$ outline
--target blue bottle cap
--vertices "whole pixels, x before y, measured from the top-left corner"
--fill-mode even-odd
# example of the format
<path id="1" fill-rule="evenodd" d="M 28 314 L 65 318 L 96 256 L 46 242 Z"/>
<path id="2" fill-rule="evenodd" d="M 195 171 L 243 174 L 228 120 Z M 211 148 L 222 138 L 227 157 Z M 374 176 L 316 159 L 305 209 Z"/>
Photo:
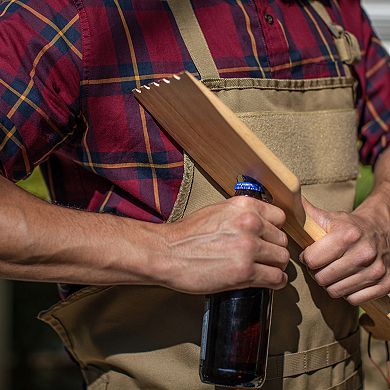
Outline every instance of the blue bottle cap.
<path id="1" fill-rule="evenodd" d="M 264 192 L 264 188 L 259 184 L 258 183 L 244 182 L 237 182 L 234 188 L 235 191 L 240 190 L 247 190 L 260 192 Z"/>

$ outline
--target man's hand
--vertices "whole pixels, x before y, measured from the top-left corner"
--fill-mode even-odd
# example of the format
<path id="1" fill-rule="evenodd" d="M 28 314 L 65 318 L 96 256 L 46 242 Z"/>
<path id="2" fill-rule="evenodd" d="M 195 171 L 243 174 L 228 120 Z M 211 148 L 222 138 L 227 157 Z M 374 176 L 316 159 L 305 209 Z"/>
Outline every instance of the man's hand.
<path id="1" fill-rule="evenodd" d="M 279 290 L 287 284 L 287 276 L 283 271 L 289 262 L 289 253 L 286 248 L 288 243 L 287 236 L 280 229 L 285 220 L 284 212 L 276 207 L 252 198 L 239 196 L 199 210 L 176 223 L 164 225 L 166 240 L 168 249 L 162 259 L 165 278 L 163 285 L 176 290 L 191 293 L 213 293 L 226 290 L 250 287 L 265 287 Z"/>
<path id="2" fill-rule="evenodd" d="M 384 296 L 390 292 L 390 225 L 387 210 L 380 193 L 376 193 L 351 214 L 340 212 L 326 212 L 315 207 L 305 200 L 304 205 L 307 212 L 327 233 L 325 237 L 308 247 L 301 255 L 302 260 L 312 272 L 314 278 L 320 286 L 324 286 L 331 297 L 336 298 L 344 297 L 350 304 L 359 305 L 368 301 Z"/>
<path id="3" fill-rule="evenodd" d="M 99 285 L 160 285 L 183 292 L 199 294 L 253 286 L 276 288 L 283 288 L 287 282 L 287 275 L 283 272 L 289 260 L 286 235 L 280 229 L 285 220 L 284 212 L 276 207 L 248 197 L 236 197 L 202 209 L 175 223 L 169 224 L 157 224 L 109 215 L 81 211 L 51 205 L 32 196 L 0 176 L 0 194 L 2 201 L 0 209 L 0 278 Z"/>

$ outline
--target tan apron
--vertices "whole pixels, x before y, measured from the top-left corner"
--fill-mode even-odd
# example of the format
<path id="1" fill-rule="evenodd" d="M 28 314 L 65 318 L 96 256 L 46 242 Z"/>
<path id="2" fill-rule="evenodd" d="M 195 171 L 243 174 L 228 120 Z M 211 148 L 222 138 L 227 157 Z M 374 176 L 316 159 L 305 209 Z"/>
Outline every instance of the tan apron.
<path id="1" fill-rule="evenodd" d="M 112 286 L 108 287 L 89 287 L 79 291 L 40 315 L 59 335 L 81 368 L 89 390 L 161 389 L 170 390 L 207 390 L 215 387 L 200 383 L 198 372 L 200 339 L 203 311 L 203 297 L 178 293 L 161 287 L 141 286 Z M 220 79 L 204 37 L 188 0 L 173 0 L 168 1 L 184 41 L 205 85 L 215 92 L 299 177 L 303 185 L 303 193 L 317 206 L 331 210 L 352 210 L 355 182 L 357 176 L 356 117 L 354 106 L 353 80 L 348 78 L 334 78 L 307 80 Z M 267 380 L 263 388 L 267 390 L 285 389 L 294 390 L 312 389 L 353 390 L 361 388 L 358 311 L 343 300 L 331 300 L 326 292 L 314 282 L 301 264 L 296 260 L 299 249 L 291 243 L 292 260 L 287 269 L 290 282 L 286 288 L 275 293 Z M 185 169 L 180 192 L 169 219 L 170 223 L 223 197 L 194 166 L 189 157 L 185 155 Z M 330 19 L 319 6 L 318 11 L 328 24 Z M 348 42 L 344 45 L 349 50 Z"/>

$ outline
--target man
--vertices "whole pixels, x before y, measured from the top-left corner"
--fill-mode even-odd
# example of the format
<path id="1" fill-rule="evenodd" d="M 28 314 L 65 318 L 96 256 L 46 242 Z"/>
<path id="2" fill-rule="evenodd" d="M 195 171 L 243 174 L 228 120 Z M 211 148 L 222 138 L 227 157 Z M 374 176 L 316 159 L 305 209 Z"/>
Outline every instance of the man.
<path id="1" fill-rule="evenodd" d="M 64 300 L 42 317 L 55 329 L 79 364 L 90 389 L 204 389 L 212 387 L 200 383 L 197 372 L 203 294 L 254 286 L 283 290 L 276 294 L 267 389 L 359 388 L 361 384 L 356 310 L 353 306 L 389 294 L 389 167 L 390 81 L 389 60 L 358 2 L 331 0 L 315 6 L 307 1 L 250 1 L 200 0 L 179 2 L 158 0 L 108 1 L 59 1 L 11 0 L 0 5 L 0 127 L 3 135 L 0 146 L 2 207 L 1 214 L 0 274 L 5 278 L 59 282 Z M 301 160 L 319 145 L 318 178 L 301 163 L 297 172 L 308 189 L 308 197 L 319 206 L 329 206 L 319 199 L 333 197 L 333 210 L 348 209 L 355 176 L 353 125 L 354 121 L 351 74 L 359 84 L 357 101 L 362 160 L 375 165 L 376 186 L 369 198 L 354 212 L 327 212 L 306 204 L 307 210 L 329 234 L 300 255 L 305 266 L 298 265 L 297 249 L 287 245 L 287 236 L 281 231 L 285 218 L 281 209 L 247 198 L 226 199 L 189 213 L 193 205 L 185 187 L 198 177 L 187 157 L 184 164 L 181 150 L 136 103 L 131 89 L 185 69 L 211 82 L 230 84 L 228 79 L 253 80 L 250 90 L 273 91 L 279 98 L 268 97 L 266 101 L 283 108 L 268 125 L 268 135 L 288 110 L 291 121 L 282 124 L 304 131 L 310 146 L 300 151 Z M 25 178 L 37 164 L 41 166 L 55 206 L 37 200 L 8 182 Z M 363 58 L 353 67 L 359 56 L 343 58 L 338 45 L 347 35 L 334 36 L 326 15 L 358 40 Z M 249 105 L 262 103 L 262 99 L 245 99 L 243 119 L 251 120 Z M 335 173 L 322 168 L 328 151 L 336 162 Z M 325 141 L 318 142 L 330 128 L 341 126 L 341 132 L 329 133 Z M 308 132 L 306 118 L 313 118 L 317 126 Z M 186 216 L 179 222 L 172 217 L 177 209 Z M 254 108 L 256 117 L 274 109 Z M 79 291 L 79 284 L 115 287 L 90 287 Z M 237 92 L 237 87 L 215 89 L 223 95 L 229 88 Z M 276 153 L 285 142 L 277 142 Z M 298 153 L 288 149 L 287 157 Z"/>

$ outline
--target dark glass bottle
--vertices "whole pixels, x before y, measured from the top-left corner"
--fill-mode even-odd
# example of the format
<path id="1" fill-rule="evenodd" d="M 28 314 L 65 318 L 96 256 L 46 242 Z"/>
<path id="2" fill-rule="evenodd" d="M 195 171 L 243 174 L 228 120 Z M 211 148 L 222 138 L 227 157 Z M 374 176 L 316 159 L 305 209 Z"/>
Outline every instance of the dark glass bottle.
<path id="1" fill-rule="evenodd" d="M 249 388 L 260 387 L 265 379 L 267 360 L 269 335 L 272 307 L 273 291 L 265 288 L 248 288 L 246 289 L 224 292 L 207 296 L 203 322 L 200 363 L 200 375 L 202 382 L 224 386 Z M 236 196 L 250 196 L 265 201 L 269 201 L 261 185 L 256 183 L 240 182 L 235 185 Z"/>

